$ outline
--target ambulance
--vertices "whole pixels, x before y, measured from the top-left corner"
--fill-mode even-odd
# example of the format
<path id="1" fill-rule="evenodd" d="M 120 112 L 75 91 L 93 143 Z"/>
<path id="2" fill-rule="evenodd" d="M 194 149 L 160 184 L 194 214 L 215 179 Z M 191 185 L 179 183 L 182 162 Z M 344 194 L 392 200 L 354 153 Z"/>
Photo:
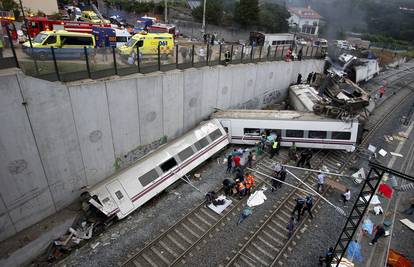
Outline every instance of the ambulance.
<path id="1" fill-rule="evenodd" d="M 160 54 L 164 56 L 173 55 L 174 49 L 174 39 L 172 34 L 166 33 L 150 33 L 143 32 L 133 35 L 130 40 L 124 45 L 117 48 L 120 55 L 123 56 L 129 56 L 132 54 L 137 52 L 137 47 L 139 47 L 139 53 L 142 55 L 158 55 L 158 45 L 160 48 Z"/>

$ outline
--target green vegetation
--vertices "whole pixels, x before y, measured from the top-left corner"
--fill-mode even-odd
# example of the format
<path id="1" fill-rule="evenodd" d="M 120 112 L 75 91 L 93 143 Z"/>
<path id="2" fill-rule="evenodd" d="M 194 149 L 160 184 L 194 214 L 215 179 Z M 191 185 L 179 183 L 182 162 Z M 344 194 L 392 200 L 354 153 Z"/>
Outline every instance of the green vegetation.
<path id="1" fill-rule="evenodd" d="M 236 2 L 234 20 L 242 26 L 246 26 L 257 25 L 259 21 L 259 7 L 258 0 L 241 0 L 238 2 Z"/>
<path id="2" fill-rule="evenodd" d="M 208 0 L 206 3 L 206 22 L 209 23 L 218 25 L 222 23 L 223 13 L 224 9 L 222 1 L 218 0 Z M 198 21 L 202 21 L 203 13 L 203 5 L 201 5 L 194 9 L 193 8 L 192 14 L 194 18 Z"/>
<path id="3" fill-rule="evenodd" d="M 260 29 L 266 32 L 270 32 L 274 33 L 281 32 L 287 32 L 289 27 L 287 20 L 289 19 L 290 15 L 288 11 L 285 6 L 281 6 L 276 4 L 266 3 L 260 7 L 259 18 L 260 18 L 259 23 Z"/>
<path id="4" fill-rule="evenodd" d="M 18 19 L 20 15 L 19 5 L 13 0 L 1 0 L 0 3 L 0 10 L 5 11 L 13 11 L 14 15 L 15 18 Z"/>

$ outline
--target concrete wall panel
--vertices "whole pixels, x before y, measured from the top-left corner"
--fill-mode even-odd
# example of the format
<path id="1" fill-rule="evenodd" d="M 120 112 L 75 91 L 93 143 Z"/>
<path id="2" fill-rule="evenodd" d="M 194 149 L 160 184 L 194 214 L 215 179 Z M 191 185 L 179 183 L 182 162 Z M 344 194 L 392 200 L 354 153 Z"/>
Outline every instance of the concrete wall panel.
<path id="1" fill-rule="evenodd" d="M 69 91 L 73 109 L 74 116 L 83 158 L 88 185 L 93 185 L 107 177 L 113 173 L 115 161 L 110 122 L 109 117 L 106 91 L 103 83 L 93 83 L 69 87 Z"/>
<path id="2" fill-rule="evenodd" d="M 148 144 L 158 139 L 162 136 L 164 132 L 163 127 L 163 114 L 162 105 L 163 101 L 162 97 L 162 77 L 158 74 L 152 74 L 138 79 L 138 102 L 139 110 L 140 126 L 140 130 L 141 144 Z"/>
<path id="3" fill-rule="evenodd" d="M 242 65 L 241 72 L 241 78 L 242 76 L 244 81 L 243 90 L 243 101 L 241 102 L 246 102 L 254 98 L 255 96 L 255 88 L 256 82 L 257 76 L 256 78 L 257 72 L 257 64 L 250 64 L 246 65 Z"/>
<path id="4" fill-rule="evenodd" d="M 219 70 L 216 68 L 203 68 L 203 82 L 202 93 L 201 110 L 201 114 L 202 118 L 207 118 L 214 110 L 217 106 L 217 94 L 218 88 Z"/>
<path id="5" fill-rule="evenodd" d="M 141 144 L 140 139 L 140 134 L 139 119 L 138 106 L 137 83 L 137 79 L 124 79 L 120 80 L 106 81 L 106 86 L 108 101 L 109 116 L 110 116 L 113 144 L 116 157 L 121 157 Z"/>
<path id="6" fill-rule="evenodd" d="M 163 115 L 164 135 L 168 136 L 169 139 L 174 138 L 178 136 L 183 133 L 183 89 L 183 71 L 173 71 L 167 73 L 162 77 L 163 89 Z"/>
<path id="7" fill-rule="evenodd" d="M 202 70 L 196 69 L 188 69 L 184 71 L 184 100 L 183 104 L 184 118 L 184 125 L 183 132 L 187 131 L 192 128 L 200 121 L 202 117 L 201 112 L 202 90 L 203 78 Z"/>
<path id="8" fill-rule="evenodd" d="M 44 166 L 47 179 L 57 210 L 69 204 L 79 196 L 81 188 L 87 184 L 84 168 L 70 101 L 69 94 L 66 86 L 40 80 L 29 77 L 21 76 L 20 82 L 24 96 L 28 103 L 27 108 Z"/>
<path id="9" fill-rule="evenodd" d="M 10 218 L 8 213 L 2 213 L 2 215 L 0 215 L 0 240 L 3 240 L 17 233 L 13 223 Z"/>
<path id="10" fill-rule="evenodd" d="M 244 95 L 243 96 L 244 92 L 245 81 L 246 77 L 244 75 L 246 74 L 244 70 L 243 65 L 231 65 L 227 67 L 230 68 L 232 73 L 231 77 L 232 79 L 231 95 L 230 106 L 232 108 L 241 107 L 242 103 L 245 102 Z"/>
<path id="11" fill-rule="evenodd" d="M 27 202 L 29 202 L 41 192 L 48 188 L 47 182 L 38 153 L 35 141 L 33 135 L 26 113 L 20 91 L 20 87 L 16 75 L 0 76 L 1 81 L 0 86 L 0 126 L 0 152 L 0 193 L 3 200 L 8 209 L 19 208 Z M 35 212 L 43 208 L 42 206 L 53 206 L 52 202 L 33 208 Z M 49 190 L 47 193 L 50 199 Z"/>
<path id="12" fill-rule="evenodd" d="M 233 81 L 231 77 L 232 75 L 232 69 L 229 67 L 220 66 L 218 67 L 219 75 L 218 79 L 217 98 L 217 107 L 222 109 L 229 108 L 231 105 L 231 91 L 233 83 Z"/>
<path id="13" fill-rule="evenodd" d="M 10 216 L 12 220 L 17 231 L 20 231 L 26 228 L 52 214 L 56 211 L 53 205 L 53 201 L 48 188 L 46 188 L 36 196 L 31 199 L 18 207 L 10 211 Z"/>

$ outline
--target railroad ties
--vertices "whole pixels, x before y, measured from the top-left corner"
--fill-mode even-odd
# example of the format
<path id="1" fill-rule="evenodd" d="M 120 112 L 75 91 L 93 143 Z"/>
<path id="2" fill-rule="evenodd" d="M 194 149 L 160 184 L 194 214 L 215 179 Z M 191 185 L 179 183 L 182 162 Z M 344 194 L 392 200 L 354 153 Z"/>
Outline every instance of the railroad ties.
<path id="1" fill-rule="evenodd" d="M 279 202 L 279 205 L 274 205 L 270 215 L 266 219 L 261 221 L 261 224 L 256 231 L 246 238 L 248 240 L 233 257 L 226 263 L 226 266 L 272 266 L 276 264 L 283 265 L 283 260 L 282 255 L 286 256 L 286 250 L 291 243 L 295 244 L 294 238 L 300 233 L 301 228 L 307 228 L 305 224 L 308 214 L 306 213 L 299 222 L 292 237 L 288 239 L 288 231 L 286 227 L 291 216 L 291 213 L 296 204 L 295 199 L 300 196 L 305 198 L 307 193 L 294 188 L 286 197 Z M 332 151 L 325 154 L 321 151 L 315 155 L 313 163 L 313 168 L 319 168 L 324 165 L 332 172 L 339 172 L 346 162 L 347 157 L 344 152 L 336 151 Z M 317 173 L 305 173 L 291 171 L 300 178 L 304 177 L 303 181 L 309 185 L 316 189 L 316 179 Z M 268 160 L 265 160 L 257 166 L 258 170 L 267 174 L 271 173 L 267 166 L 269 164 Z M 314 210 L 320 199 L 314 196 Z M 309 190 L 301 183 L 295 183 L 300 188 Z M 260 174 L 256 174 L 259 178 L 264 179 Z M 324 193 L 329 189 L 326 187 Z"/>

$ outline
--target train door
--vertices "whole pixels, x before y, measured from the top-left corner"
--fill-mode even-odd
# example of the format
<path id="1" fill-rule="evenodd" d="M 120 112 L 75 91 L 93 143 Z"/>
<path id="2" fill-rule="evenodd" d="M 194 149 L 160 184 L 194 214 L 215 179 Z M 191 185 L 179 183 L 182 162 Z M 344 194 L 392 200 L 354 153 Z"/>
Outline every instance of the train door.
<path id="1" fill-rule="evenodd" d="M 134 208 L 134 206 L 130 198 L 127 194 L 126 192 L 119 181 L 115 180 L 115 181 L 107 185 L 106 186 L 112 197 L 114 199 L 122 214 L 126 214 Z"/>
<path id="2" fill-rule="evenodd" d="M 231 125 L 231 121 L 229 120 L 221 120 L 220 122 L 223 127 L 227 133 L 228 135 L 229 140 L 231 141 L 232 137 Z"/>

